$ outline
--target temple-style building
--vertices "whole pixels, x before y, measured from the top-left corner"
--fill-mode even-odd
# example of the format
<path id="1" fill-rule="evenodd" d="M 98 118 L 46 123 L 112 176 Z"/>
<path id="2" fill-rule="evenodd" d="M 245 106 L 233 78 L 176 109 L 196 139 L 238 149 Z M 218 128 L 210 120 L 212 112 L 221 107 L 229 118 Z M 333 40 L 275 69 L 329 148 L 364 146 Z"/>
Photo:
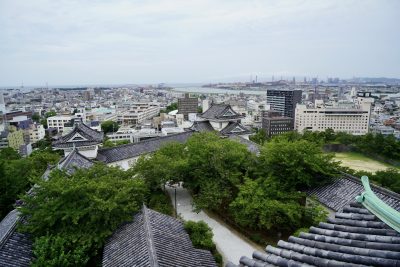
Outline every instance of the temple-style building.
<path id="1" fill-rule="evenodd" d="M 233 110 L 231 106 L 227 104 L 214 104 L 212 106 L 199 116 L 201 120 L 193 123 L 191 129 L 195 131 L 205 131 L 213 129 L 219 133 L 224 136 L 237 135 L 242 136 L 247 139 L 251 132 L 249 129 L 241 124 L 241 120 L 244 116 L 240 114 Z"/>
<path id="2" fill-rule="evenodd" d="M 90 128 L 90 127 L 84 124 L 79 118 L 74 121 L 74 127 L 71 132 L 61 137 L 57 140 L 52 143 L 53 149 L 58 150 L 64 150 L 64 154 L 66 157 L 70 153 L 76 148 L 79 152 L 81 154 L 89 159 L 93 159 L 97 157 L 97 153 L 99 145 L 103 142 L 104 137 L 103 132 L 99 132 Z"/>

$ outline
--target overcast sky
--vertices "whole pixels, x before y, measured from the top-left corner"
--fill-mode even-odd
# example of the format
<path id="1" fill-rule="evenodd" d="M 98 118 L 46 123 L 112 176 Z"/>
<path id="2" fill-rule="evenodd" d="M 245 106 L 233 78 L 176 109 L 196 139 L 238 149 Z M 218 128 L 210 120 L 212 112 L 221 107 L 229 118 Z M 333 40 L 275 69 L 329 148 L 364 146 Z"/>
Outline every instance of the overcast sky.
<path id="1" fill-rule="evenodd" d="M 237 80 L 248 80 L 258 74 L 259 80 L 270 80 L 272 76 L 317 76 L 324 79 L 328 76 L 346 78 L 357 76 L 382 77 L 400 77 L 400 1 L 379 0 L 295 1 L 208 0 L 196 1 L 185 0 L 175 1 L 65 0 L 0 0 L 0 86 L 29 85 L 43 85 L 47 82 L 52 85 L 144 83 L 201 82 Z"/>

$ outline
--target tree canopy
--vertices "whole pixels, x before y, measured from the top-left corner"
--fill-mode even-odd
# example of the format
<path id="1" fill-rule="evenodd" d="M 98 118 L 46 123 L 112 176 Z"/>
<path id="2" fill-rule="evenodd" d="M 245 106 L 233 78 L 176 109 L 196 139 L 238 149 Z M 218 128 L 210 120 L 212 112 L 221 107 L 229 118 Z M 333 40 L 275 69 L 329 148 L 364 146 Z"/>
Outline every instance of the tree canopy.
<path id="1" fill-rule="evenodd" d="M 97 254 L 108 236 L 123 222 L 131 220 L 134 213 L 139 210 L 148 192 L 142 179 L 133 179 L 133 171 L 124 171 L 115 167 L 108 167 L 101 164 L 97 164 L 89 169 L 77 169 L 75 173 L 70 175 L 60 170 L 53 171 L 47 181 L 41 179 L 37 179 L 34 194 L 23 196 L 24 205 L 20 209 L 23 215 L 30 219 L 22 226 L 22 230 L 27 231 L 35 237 L 34 252 L 37 259 L 36 265 L 57 266 L 81 266 L 86 264 L 91 257 Z"/>
<path id="2" fill-rule="evenodd" d="M 19 195 L 25 193 L 32 186 L 34 178 L 41 177 L 46 169 L 48 164 L 54 164 L 59 160 L 60 156 L 57 154 L 44 151 L 36 151 L 26 158 L 21 158 L 15 150 L 11 148 L 5 148 L 0 150 L 0 218 L 2 218 L 12 209 L 14 204 L 19 197 Z"/>
<path id="3" fill-rule="evenodd" d="M 115 132 L 117 132 L 119 128 L 119 126 L 117 122 L 108 120 L 101 123 L 101 128 L 104 133 L 105 134 Z"/>

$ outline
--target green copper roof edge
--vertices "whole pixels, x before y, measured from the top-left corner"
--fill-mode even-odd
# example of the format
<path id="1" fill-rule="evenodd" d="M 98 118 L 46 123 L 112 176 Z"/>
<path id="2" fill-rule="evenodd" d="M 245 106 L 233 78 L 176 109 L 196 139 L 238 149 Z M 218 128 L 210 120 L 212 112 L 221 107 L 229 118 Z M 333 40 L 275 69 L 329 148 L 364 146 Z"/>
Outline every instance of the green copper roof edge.
<path id="1" fill-rule="evenodd" d="M 376 216 L 389 226 L 395 230 L 400 233 L 400 213 L 385 203 L 375 195 L 375 194 L 371 189 L 369 182 L 368 176 L 362 176 L 361 179 L 365 191 L 355 198 L 360 203 L 373 214 Z"/>

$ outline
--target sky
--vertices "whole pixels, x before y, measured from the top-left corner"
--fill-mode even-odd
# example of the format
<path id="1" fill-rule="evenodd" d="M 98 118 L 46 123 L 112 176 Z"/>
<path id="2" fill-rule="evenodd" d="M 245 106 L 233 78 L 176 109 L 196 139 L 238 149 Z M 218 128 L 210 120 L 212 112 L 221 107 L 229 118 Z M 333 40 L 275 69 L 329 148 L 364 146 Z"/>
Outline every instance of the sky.
<path id="1" fill-rule="evenodd" d="M 56 85 L 175 83 L 203 83 L 223 81 L 248 81 L 257 75 L 259 81 L 271 80 L 272 76 L 279 77 L 316 77 L 323 79 L 330 77 L 389 77 L 400 78 L 400 0 L 312 0 L 308 1 L 264 0 L 203 0 L 199 1 L 151 0 L 126 1 L 122 0 L 0 0 L 0 86 L 39 85 Z"/>

